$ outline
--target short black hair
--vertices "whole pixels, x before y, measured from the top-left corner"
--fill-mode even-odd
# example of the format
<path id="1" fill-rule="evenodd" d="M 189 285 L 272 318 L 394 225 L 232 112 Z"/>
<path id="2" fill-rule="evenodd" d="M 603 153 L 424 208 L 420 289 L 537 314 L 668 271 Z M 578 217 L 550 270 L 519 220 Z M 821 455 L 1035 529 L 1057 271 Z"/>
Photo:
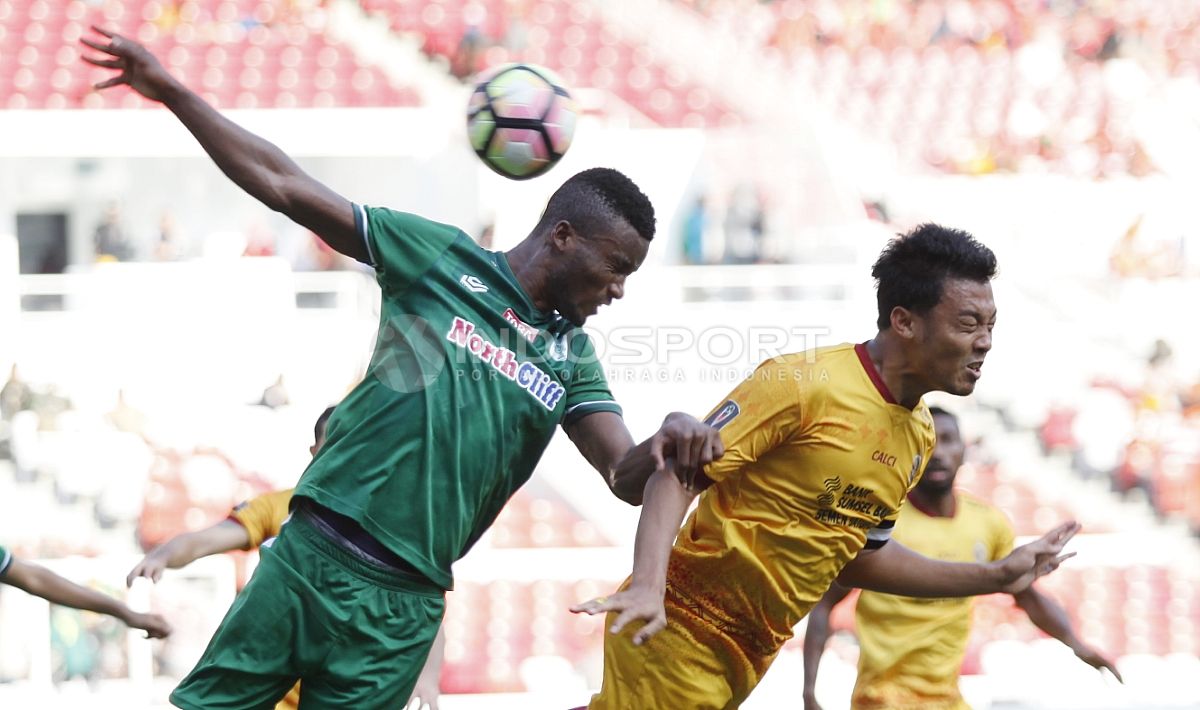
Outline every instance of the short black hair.
<path id="1" fill-rule="evenodd" d="M 946 278 L 964 279 L 984 283 L 994 278 L 998 263 L 993 252 L 966 231 L 925 223 L 890 241 L 874 264 L 871 274 L 876 280 L 878 308 L 878 328 L 883 331 L 890 327 L 891 313 L 896 306 L 918 313 L 926 313 L 940 302 Z"/>
<path id="2" fill-rule="evenodd" d="M 323 440 L 326 429 L 327 421 L 335 410 L 335 406 L 328 407 L 321 413 L 316 421 L 314 428 L 314 442 Z"/>
<path id="3" fill-rule="evenodd" d="M 618 170 L 607 168 L 590 168 L 571 177 L 553 193 L 538 224 L 538 228 L 548 228 L 561 221 L 567 221 L 585 237 L 603 230 L 616 218 L 624 219 L 643 239 L 652 240 L 656 229 L 654 209 L 648 198 L 632 180 Z"/>

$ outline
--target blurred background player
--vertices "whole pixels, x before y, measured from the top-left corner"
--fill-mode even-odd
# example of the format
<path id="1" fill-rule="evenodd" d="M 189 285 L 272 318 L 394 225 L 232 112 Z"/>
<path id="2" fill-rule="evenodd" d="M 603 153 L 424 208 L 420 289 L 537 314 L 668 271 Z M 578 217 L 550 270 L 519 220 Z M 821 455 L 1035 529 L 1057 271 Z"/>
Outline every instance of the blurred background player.
<path id="1" fill-rule="evenodd" d="M 76 584 L 39 565 L 21 561 L 13 556 L 6 548 L 0 546 L 0 583 L 10 585 L 55 604 L 107 615 L 116 618 L 131 627 L 145 631 L 148 638 L 166 638 L 172 632 L 169 625 L 160 615 L 135 612 L 122 602 L 101 593 Z"/>
<path id="2" fill-rule="evenodd" d="M 278 147 L 236 125 L 172 76 L 147 49 L 126 37 L 97 28 L 103 39 L 80 40 L 103 56 L 84 56 L 85 62 L 119 72 L 95 88 L 124 85 L 162 104 L 178 118 L 228 177 L 254 198 L 317 234 L 335 250 L 374 267 L 383 298 L 379 335 L 370 371 L 331 416 L 328 440 L 296 485 L 292 517 L 230 610 L 198 663 L 170 697 L 183 708 L 250 708 L 276 702 L 299 678 L 307 701 L 322 707 L 390 707 L 409 697 L 436 637 L 453 580 L 451 567 L 485 532 L 510 496 L 527 480 L 559 425 L 619 498 L 639 503 L 649 469 L 617 476 L 617 463 L 635 446 L 582 324 L 600 308 L 623 296 L 626 278 L 642 265 L 655 232 L 654 208 L 636 184 L 617 170 L 596 168 L 575 174 L 552 195 L 540 219 L 522 242 L 506 253 L 484 251 L 459 229 L 409 214 L 352 203 L 306 173 Z M 721 450 L 717 432 L 687 414 L 674 414 L 659 431 L 672 442 L 667 450 L 703 448 L 708 461 Z"/>
<path id="3" fill-rule="evenodd" d="M 293 488 L 260 495 L 235 507 L 228 518 L 203 530 L 178 535 L 149 552 L 130 572 L 126 580 L 128 587 L 141 576 L 158 583 L 165 569 L 179 569 L 202 557 L 237 550 L 247 550 L 259 547 L 268 548 L 288 517 Z M 444 634 L 440 632 L 414 690 L 413 699 L 436 710 L 438 705 L 438 681 L 441 669 Z M 319 415 L 314 427 L 314 442 L 310 447 L 310 453 L 315 456 L 324 443 L 327 422 L 336 407 L 328 407 Z M 300 689 L 297 683 L 277 706 L 280 710 L 299 707 Z"/>
<path id="4" fill-rule="evenodd" d="M 996 314 L 991 285 L 997 267 L 994 253 L 965 232 L 927 223 L 889 242 L 871 269 L 877 281 L 878 331 L 873 340 L 779 356 L 764 363 L 706 419 L 721 432 L 726 452 L 698 474 L 699 504 L 681 531 L 679 525 L 696 493 L 659 465 L 647 485 L 635 546 L 633 574 L 621 591 L 577 606 L 575 611 L 607 612 L 603 685 L 590 708 L 669 708 L 716 709 L 737 707 L 748 697 L 800 621 L 834 581 L 915 596 L 938 597 L 1021 590 L 1059 565 L 1061 548 L 1079 528 L 1069 522 L 996 563 L 955 563 L 927 558 L 889 540 L 900 507 L 930 459 L 935 440 L 932 418 L 922 397 L 933 390 L 964 396 L 973 392 L 991 343 Z M 621 466 L 658 466 L 634 451 Z"/>
<path id="5" fill-rule="evenodd" d="M 958 689 L 959 670 L 967 649 L 973 600 L 969 598 L 915 598 L 863 591 L 856 602 L 856 629 L 860 650 L 857 682 L 852 697 L 852 707 L 860 710 L 890 708 L 897 710 L 960 710 L 968 707 Z M 1007 519 L 999 509 L 954 488 L 955 477 L 966 455 L 956 416 L 941 408 L 931 407 L 938 442 L 923 476 L 908 497 L 909 505 L 902 508 L 892 537 L 919 553 L 942 561 L 981 562 L 1000 560 L 1012 551 L 1014 535 Z M 1076 636 L 1064 608 L 1032 586 L 1013 595 L 1017 604 L 1040 629 L 1067 645 L 1081 660 L 1098 669 L 1107 669 L 1120 680 L 1121 676 L 1112 662 Z M 808 710 L 821 710 L 815 692 L 818 665 L 829 634 L 829 616 L 834 606 L 852 591 L 835 583 L 809 613 L 804 642 L 804 707 Z"/>

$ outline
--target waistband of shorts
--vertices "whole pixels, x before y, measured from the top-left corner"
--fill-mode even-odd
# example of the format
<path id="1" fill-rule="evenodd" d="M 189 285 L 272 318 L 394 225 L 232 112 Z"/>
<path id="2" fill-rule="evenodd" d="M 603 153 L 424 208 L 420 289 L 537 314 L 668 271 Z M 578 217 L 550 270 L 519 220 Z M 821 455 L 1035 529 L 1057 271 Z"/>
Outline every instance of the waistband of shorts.
<path id="1" fill-rule="evenodd" d="M 384 587 L 432 598 L 443 598 L 445 591 L 439 586 L 416 571 L 409 572 L 372 563 L 347 547 L 345 543 L 322 530 L 310 511 L 298 506 L 287 525 L 319 552 L 357 576 Z"/>

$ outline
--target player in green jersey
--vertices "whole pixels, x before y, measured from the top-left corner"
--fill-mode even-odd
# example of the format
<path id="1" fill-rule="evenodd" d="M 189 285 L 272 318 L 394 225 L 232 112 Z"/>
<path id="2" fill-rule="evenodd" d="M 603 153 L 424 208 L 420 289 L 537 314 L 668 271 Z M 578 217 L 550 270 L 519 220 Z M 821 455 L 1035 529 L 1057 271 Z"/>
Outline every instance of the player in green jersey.
<path id="1" fill-rule="evenodd" d="M 111 616 L 120 620 L 130 627 L 144 630 L 149 638 L 166 638 L 172 629 L 160 615 L 135 612 L 120 601 L 97 591 L 75 584 L 44 567 L 15 558 L 6 548 L 0 545 L 0 585 L 11 585 L 52 603 Z"/>
<path id="2" fill-rule="evenodd" d="M 214 636 L 198 665 L 171 696 L 183 708 L 249 708 L 266 706 L 302 678 L 305 701 L 322 708 L 392 708 L 407 698 L 435 636 L 452 579 L 449 565 L 472 546 L 516 489 L 528 479 L 558 425 L 619 497 L 638 504 L 651 469 L 617 465 L 632 450 L 649 453 L 657 464 L 672 455 L 684 477 L 723 453 L 717 432 L 689 415 L 672 413 L 655 436 L 635 447 L 586 334 L 579 328 L 591 314 L 624 294 L 625 279 L 642 264 L 655 230 L 653 207 L 633 182 L 613 169 L 591 169 L 569 178 L 552 196 L 541 218 L 522 242 L 506 253 L 483 250 L 459 229 L 410 214 L 352 203 L 306 174 L 277 147 L 237 126 L 175 80 L 148 51 L 130 39 L 99 29 L 100 37 L 83 42 L 104 56 L 85 58 L 88 63 L 120 72 L 96 88 L 125 85 L 171 110 L 226 175 L 255 198 L 315 232 L 333 248 L 375 268 L 383 298 L 379 336 L 367 375 L 339 406 L 329 422 L 326 442 L 296 487 L 291 518 Z"/>

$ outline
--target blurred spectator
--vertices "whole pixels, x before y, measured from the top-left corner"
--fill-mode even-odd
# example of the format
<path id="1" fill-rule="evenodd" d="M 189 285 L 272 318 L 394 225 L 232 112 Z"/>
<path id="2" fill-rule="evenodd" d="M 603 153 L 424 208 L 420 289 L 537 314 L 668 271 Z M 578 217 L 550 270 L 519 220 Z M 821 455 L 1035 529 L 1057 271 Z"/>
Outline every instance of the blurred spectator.
<path id="1" fill-rule="evenodd" d="M 175 261 L 181 257 L 181 246 L 173 214 L 165 210 L 160 217 L 157 242 L 154 246 L 152 257 L 154 261 Z"/>
<path id="2" fill-rule="evenodd" d="M 111 202 L 106 209 L 100 221 L 95 228 L 93 235 L 94 249 L 98 260 L 105 260 L 128 261 L 134 257 L 134 252 L 122 225 L 119 204 L 115 202 Z"/>
<path id="3" fill-rule="evenodd" d="M 15 413 L 32 408 L 33 395 L 31 388 L 19 376 L 17 364 L 11 366 L 9 377 L 0 392 L 0 420 L 11 421 Z"/>
<path id="4" fill-rule="evenodd" d="M 725 217 L 725 252 L 723 262 L 729 264 L 750 264 L 759 263 L 762 258 L 762 246 L 765 224 L 764 207 L 761 194 L 752 184 L 743 182 L 734 189 Z"/>
<path id="5" fill-rule="evenodd" d="M 38 415 L 38 425 L 39 431 L 57 431 L 59 427 L 59 417 L 64 413 L 71 410 L 73 406 L 70 399 L 60 393 L 56 384 L 49 384 L 43 391 L 34 393 L 31 408 Z"/>
<path id="6" fill-rule="evenodd" d="M 139 410 L 130 405 L 126 400 L 124 390 L 120 389 L 117 395 L 117 401 L 114 409 L 106 414 L 107 421 L 118 431 L 142 436 L 145 430 L 146 416 Z"/>
<path id="7" fill-rule="evenodd" d="M 479 24 L 469 24 L 465 29 L 461 38 L 450 61 L 450 71 L 452 75 L 461 80 L 466 81 L 476 74 L 479 69 L 487 44 Z"/>
<path id="8" fill-rule="evenodd" d="M 682 246 L 683 254 L 683 263 L 688 264 L 704 264 L 704 251 L 705 235 L 708 229 L 708 223 L 709 219 L 706 206 L 706 198 L 702 195 L 697 197 L 687 214 L 684 221 Z"/>

